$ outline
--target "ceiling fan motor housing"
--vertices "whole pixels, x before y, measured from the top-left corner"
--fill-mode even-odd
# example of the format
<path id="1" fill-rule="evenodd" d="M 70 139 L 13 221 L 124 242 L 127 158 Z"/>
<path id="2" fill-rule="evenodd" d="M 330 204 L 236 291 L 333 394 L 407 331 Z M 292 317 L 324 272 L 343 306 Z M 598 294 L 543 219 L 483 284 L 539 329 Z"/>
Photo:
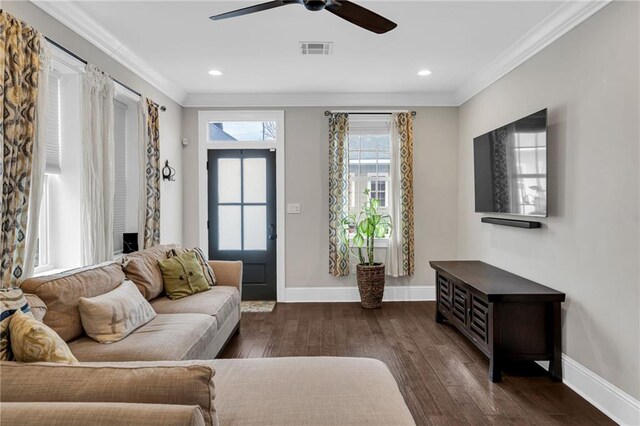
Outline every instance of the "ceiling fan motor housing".
<path id="1" fill-rule="evenodd" d="M 307 10 L 314 11 L 320 11 L 325 9 L 326 5 L 326 1 L 324 0 L 304 0 L 304 5 Z"/>

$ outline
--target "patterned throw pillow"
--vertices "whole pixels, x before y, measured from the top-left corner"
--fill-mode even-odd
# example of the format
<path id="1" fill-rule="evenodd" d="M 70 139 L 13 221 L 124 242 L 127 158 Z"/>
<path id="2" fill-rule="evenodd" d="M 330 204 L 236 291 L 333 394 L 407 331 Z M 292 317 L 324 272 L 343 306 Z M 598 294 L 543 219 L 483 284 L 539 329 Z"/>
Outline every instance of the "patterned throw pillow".
<path id="1" fill-rule="evenodd" d="M 195 253 L 189 252 L 164 260 L 160 261 L 159 265 L 162 272 L 164 288 L 167 295 L 170 299 L 175 300 L 203 291 L 209 290 L 210 288 L 203 274 L 201 265 L 198 261 Z"/>
<path id="2" fill-rule="evenodd" d="M 77 360 L 70 350 L 66 343 L 50 328 L 29 315 L 17 311 L 12 317 L 9 325 L 10 331 L 10 337 L 12 350 L 18 362 L 55 362 L 73 364 L 78 364 Z"/>
<path id="3" fill-rule="evenodd" d="M 0 360 L 5 361 L 11 361 L 15 359 L 11 351 L 9 333 L 10 333 L 9 326 L 11 319 L 15 312 L 20 311 L 28 315 L 32 315 L 31 311 L 22 291 L 18 288 L 4 288 L 0 290 Z"/>
<path id="4" fill-rule="evenodd" d="M 79 309 L 83 328 L 88 336 L 101 343 L 112 343 L 123 339 L 136 329 L 147 323 L 156 317 L 156 313 L 148 302 L 142 295 L 133 282 L 125 280 L 120 286 L 109 292 L 95 297 L 79 299 Z"/>
<path id="5" fill-rule="evenodd" d="M 214 272 L 204 255 L 203 251 L 199 248 L 194 248 L 190 250 L 182 248 L 174 248 L 166 252 L 168 259 L 185 253 L 192 252 L 195 254 L 198 261 L 202 268 L 203 273 L 206 280 L 209 286 L 215 286 L 217 282 Z"/>

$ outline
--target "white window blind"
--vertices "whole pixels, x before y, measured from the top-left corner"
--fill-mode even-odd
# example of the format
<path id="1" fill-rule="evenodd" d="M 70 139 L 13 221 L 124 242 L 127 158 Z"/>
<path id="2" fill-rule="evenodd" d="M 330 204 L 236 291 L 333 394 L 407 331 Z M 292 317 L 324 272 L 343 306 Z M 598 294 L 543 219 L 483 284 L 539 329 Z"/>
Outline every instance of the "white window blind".
<path id="1" fill-rule="evenodd" d="M 126 185 L 127 181 L 126 164 L 126 148 L 127 144 L 126 133 L 126 128 L 127 106 L 119 101 L 114 100 L 114 115 L 115 163 L 115 188 L 114 211 L 113 239 L 114 245 L 114 254 L 120 254 L 123 250 L 123 235 L 125 231 L 126 223 Z"/>
<path id="2" fill-rule="evenodd" d="M 49 92 L 46 116 L 45 142 L 46 160 L 45 169 L 47 173 L 61 173 L 61 128 L 60 124 L 61 120 L 60 107 L 60 79 L 51 73 L 49 77 L 48 87 Z"/>

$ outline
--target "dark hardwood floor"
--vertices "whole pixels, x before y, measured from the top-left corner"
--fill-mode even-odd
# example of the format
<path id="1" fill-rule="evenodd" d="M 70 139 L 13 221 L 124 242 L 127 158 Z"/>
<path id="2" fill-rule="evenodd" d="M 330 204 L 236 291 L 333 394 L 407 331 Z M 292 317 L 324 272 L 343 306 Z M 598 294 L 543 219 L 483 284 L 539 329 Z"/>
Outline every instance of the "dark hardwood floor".
<path id="1" fill-rule="evenodd" d="M 342 356 L 375 358 L 385 362 L 397 380 L 400 389 L 418 425 L 482 425 L 486 424 L 573 425 L 616 424 L 565 385 L 552 382 L 548 377 L 534 374 L 504 374 L 502 383 L 491 383 L 488 378 L 488 360 L 452 327 L 434 323 L 435 302 L 412 302 L 408 303 L 385 303 L 381 310 L 365 310 L 355 303 L 278 304 L 273 313 L 243 313 L 241 333 L 232 339 L 222 354 L 222 358 L 306 356 Z"/>

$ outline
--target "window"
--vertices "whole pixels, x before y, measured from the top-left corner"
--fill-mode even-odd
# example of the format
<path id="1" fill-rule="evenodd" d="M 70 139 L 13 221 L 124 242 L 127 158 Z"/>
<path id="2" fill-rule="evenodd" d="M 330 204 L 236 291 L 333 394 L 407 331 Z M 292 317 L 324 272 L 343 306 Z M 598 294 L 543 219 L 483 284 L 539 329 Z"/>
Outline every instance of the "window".
<path id="1" fill-rule="evenodd" d="M 61 174 L 61 83 L 60 74 L 51 69 L 49 77 L 47 106 L 45 128 L 45 174 L 43 182 L 43 190 L 39 218 L 39 226 L 36 256 L 34 263 L 36 273 L 44 272 L 53 268 L 53 260 L 50 251 L 51 230 L 50 221 L 51 210 L 50 205 L 50 190 L 49 179 L 50 175 Z"/>
<path id="2" fill-rule="evenodd" d="M 218 121 L 220 122 L 209 121 L 208 126 L 208 140 L 212 142 L 230 142 L 234 141 L 249 142 L 256 142 L 275 141 L 277 136 L 277 127 L 275 121 Z"/>
<path id="3" fill-rule="evenodd" d="M 369 189 L 371 197 L 380 200 L 380 213 L 388 213 L 389 203 L 391 150 L 391 115 L 363 115 L 351 114 L 349 120 L 349 214 L 359 214 L 365 199 L 364 190 Z"/>
<path id="4" fill-rule="evenodd" d="M 39 232 L 34 262 L 36 274 L 48 274 L 81 266 L 81 237 L 80 233 L 82 173 L 81 136 L 81 75 L 84 65 L 72 57 L 52 46 L 52 67 L 49 74 L 48 93 L 45 127 L 45 144 L 44 155 L 45 167 L 39 221 Z"/>

